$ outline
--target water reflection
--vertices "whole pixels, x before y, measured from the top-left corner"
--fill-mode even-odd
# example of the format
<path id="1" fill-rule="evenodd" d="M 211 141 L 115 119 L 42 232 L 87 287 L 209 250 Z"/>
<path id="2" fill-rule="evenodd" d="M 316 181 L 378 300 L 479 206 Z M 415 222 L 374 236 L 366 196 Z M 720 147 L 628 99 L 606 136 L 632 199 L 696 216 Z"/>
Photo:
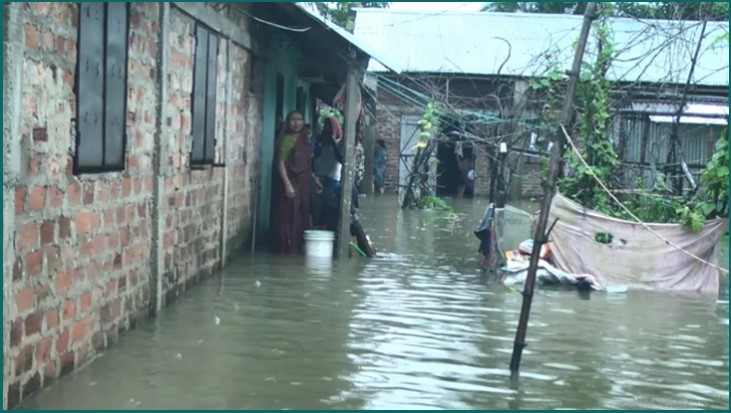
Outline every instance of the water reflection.
<path id="1" fill-rule="evenodd" d="M 23 405 L 23 409 L 453 409 L 728 408 L 728 284 L 717 301 L 696 295 L 639 293 L 581 295 L 574 290 L 540 289 L 536 292 L 520 379 L 513 381 L 507 371 L 522 298 L 519 293 L 508 291 L 479 269 L 473 227 L 484 210 L 484 203 L 461 203 L 460 208 L 469 218 L 462 222 L 446 221 L 435 214 L 395 209 L 392 198 L 385 197 L 363 201 L 364 225 L 383 256 L 373 260 L 358 259 L 327 264 L 277 256 L 242 257 L 221 274 L 189 292 L 157 318 L 137 328 L 90 367 L 62 379 Z"/>

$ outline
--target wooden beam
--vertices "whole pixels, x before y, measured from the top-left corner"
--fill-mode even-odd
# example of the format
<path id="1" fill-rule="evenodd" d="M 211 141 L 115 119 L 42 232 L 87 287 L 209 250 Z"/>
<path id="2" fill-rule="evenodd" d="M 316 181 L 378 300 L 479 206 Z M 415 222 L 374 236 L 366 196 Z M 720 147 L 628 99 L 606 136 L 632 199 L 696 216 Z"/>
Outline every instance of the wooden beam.
<path id="1" fill-rule="evenodd" d="M 338 232 L 338 247 L 336 253 L 337 259 L 349 257 L 350 230 L 351 216 L 350 211 L 352 202 L 351 196 L 354 178 L 354 153 L 356 126 L 358 114 L 356 111 L 359 81 L 359 73 L 358 66 L 351 62 L 348 73 L 346 89 L 345 128 L 344 162 L 342 166 L 341 175 L 341 193 L 340 212 Z"/>

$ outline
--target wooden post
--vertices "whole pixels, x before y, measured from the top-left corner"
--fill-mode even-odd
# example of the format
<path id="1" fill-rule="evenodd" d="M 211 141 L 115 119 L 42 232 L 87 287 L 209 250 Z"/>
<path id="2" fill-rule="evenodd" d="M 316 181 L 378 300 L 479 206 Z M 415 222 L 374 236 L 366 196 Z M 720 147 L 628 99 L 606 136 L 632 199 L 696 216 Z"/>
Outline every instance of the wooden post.
<path id="1" fill-rule="evenodd" d="M 358 114 L 356 111 L 359 82 L 359 70 L 354 60 L 349 63 L 349 71 L 347 76 L 344 137 L 345 141 L 344 150 L 344 164 L 342 165 L 341 180 L 341 196 L 338 233 L 338 247 L 336 253 L 337 258 L 349 257 L 350 230 L 351 214 L 350 216 L 351 202 L 351 196 L 354 178 L 354 153 L 356 126 Z"/>
<path id="2" fill-rule="evenodd" d="M 547 241 L 547 230 L 550 207 L 554 193 L 556 180 L 559 170 L 561 158 L 564 150 L 565 141 L 561 129 L 562 124 L 568 126 L 572 117 L 574 96 L 588 37 L 597 4 L 589 1 L 584 14 L 583 23 L 568 83 L 560 119 L 561 124 L 556 125 L 553 138 L 554 146 L 550 159 L 547 175 L 544 185 L 543 196 L 538 224 L 534 235 L 533 245 L 527 277 L 523 293 L 523 301 L 510 366 L 511 372 L 513 376 L 518 373 L 523 349 L 526 345 L 525 340 L 532 301 L 534 287 L 540 252 L 542 247 Z"/>

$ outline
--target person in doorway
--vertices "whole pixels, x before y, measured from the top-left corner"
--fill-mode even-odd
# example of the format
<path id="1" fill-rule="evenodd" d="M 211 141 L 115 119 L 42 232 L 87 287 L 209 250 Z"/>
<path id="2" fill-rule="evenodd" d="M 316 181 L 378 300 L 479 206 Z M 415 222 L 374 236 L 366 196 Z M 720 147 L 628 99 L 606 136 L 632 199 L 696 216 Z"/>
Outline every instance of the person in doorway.
<path id="1" fill-rule="evenodd" d="M 378 139 L 376 143 L 373 166 L 374 170 L 374 176 L 373 180 L 374 184 L 374 193 L 381 194 L 383 193 L 384 181 L 384 176 L 388 155 L 385 141 L 382 139 Z"/>
<path id="2" fill-rule="evenodd" d="M 321 133 L 318 137 L 314 156 L 313 171 L 323 189 L 321 193 L 317 195 L 316 207 L 313 213 L 313 224 L 317 227 L 333 231 L 337 228 L 341 195 L 341 177 L 344 147 L 343 133 L 339 123 L 334 116 L 326 119 Z M 354 185 L 351 192 L 351 213 L 359 208 L 357 191 Z"/>
<path id="3" fill-rule="evenodd" d="M 310 147 L 313 154 L 315 149 L 316 143 L 312 129 L 311 124 L 308 123 L 304 125 L 305 134 L 307 137 L 308 143 Z"/>
<path id="4" fill-rule="evenodd" d="M 282 130 L 276 142 L 276 165 L 280 182 L 277 200 L 277 216 L 279 248 L 280 253 L 301 253 L 304 239 L 304 231 L 309 227 L 310 199 L 310 189 L 313 178 L 312 169 L 312 154 L 304 128 L 303 116 L 297 111 L 292 111 L 287 116 L 282 126 Z"/>
<path id="5" fill-rule="evenodd" d="M 364 148 L 362 143 L 362 139 L 360 135 L 357 135 L 356 138 L 355 151 L 355 155 L 354 159 L 355 167 L 354 185 L 358 193 L 362 193 L 361 183 L 364 176 L 365 168 Z"/>

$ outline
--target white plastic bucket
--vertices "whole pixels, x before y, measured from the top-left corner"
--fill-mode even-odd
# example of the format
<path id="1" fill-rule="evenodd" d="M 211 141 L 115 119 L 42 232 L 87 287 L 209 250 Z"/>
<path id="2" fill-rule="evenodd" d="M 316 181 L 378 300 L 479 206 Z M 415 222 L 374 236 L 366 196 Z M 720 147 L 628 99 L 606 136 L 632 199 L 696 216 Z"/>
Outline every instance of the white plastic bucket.
<path id="1" fill-rule="evenodd" d="M 333 231 L 309 230 L 304 233 L 305 247 L 305 256 L 313 258 L 332 258 L 333 256 L 335 235 Z"/>

